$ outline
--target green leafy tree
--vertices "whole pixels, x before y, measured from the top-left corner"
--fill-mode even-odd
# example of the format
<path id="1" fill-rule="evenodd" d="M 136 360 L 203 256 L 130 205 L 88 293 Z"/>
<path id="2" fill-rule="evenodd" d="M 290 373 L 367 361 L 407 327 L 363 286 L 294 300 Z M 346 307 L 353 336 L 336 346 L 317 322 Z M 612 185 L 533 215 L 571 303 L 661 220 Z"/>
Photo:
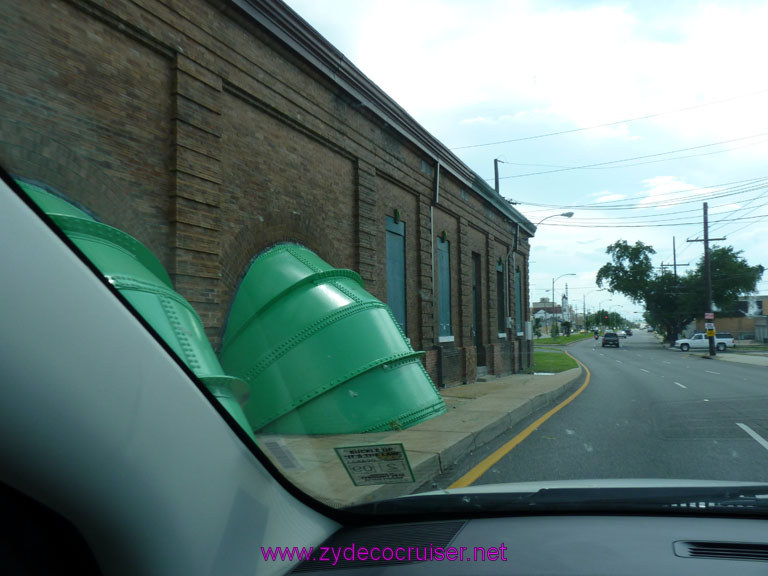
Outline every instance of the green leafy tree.
<path id="1" fill-rule="evenodd" d="M 535 318 L 534 320 L 533 329 L 534 333 L 537 338 L 539 338 L 542 336 L 541 329 L 541 319 L 539 318 Z"/>
<path id="2" fill-rule="evenodd" d="M 612 259 L 598 271 L 596 282 L 599 287 L 606 287 L 611 293 L 620 292 L 635 302 L 644 304 L 646 310 L 643 318 L 650 324 L 664 327 L 665 340 L 671 343 L 683 329 L 687 325 L 706 310 L 704 260 L 702 256 L 695 269 L 682 276 L 676 276 L 669 271 L 656 274 L 650 258 L 656 251 L 650 246 L 637 241 L 632 247 L 623 239 L 607 247 L 606 252 Z M 764 271 L 761 265 L 751 266 L 741 256 L 741 252 L 729 247 L 714 246 L 710 251 L 710 265 L 712 281 L 712 301 L 719 310 L 727 310 L 735 305 L 740 295 L 753 292 Z"/>
<path id="3" fill-rule="evenodd" d="M 572 325 L 570 321 L 563 321 L 561 324 L 563 332 L 564 332 L 565 336 L 569 336 L 571 333 Z"/>
<path id="4" fill-rule="evenodd" d="M 643 302 L 645 295 L 645 285 L 653 277 L 654 271 L 651 256 L 656 253 L 652 247 L 641 242 L 636 242 L 632 247 L 623 239 L 607 247 L 606 251 L 611 257 L 612 261 L 606 264 L 598 271 L 597 280 L 598 287 L 602 287 L 606 284 L 608 290 L 612 293 L 618 292 L 624 294 L 635 302 Z"/>
<path id="5" fill-rule="evenodd" d="M 595 313 L 596 319 L 596 327 L 607 326 L 610 324 L 609 316 L 609 312 L 605 309 L 601 309 Z"/>

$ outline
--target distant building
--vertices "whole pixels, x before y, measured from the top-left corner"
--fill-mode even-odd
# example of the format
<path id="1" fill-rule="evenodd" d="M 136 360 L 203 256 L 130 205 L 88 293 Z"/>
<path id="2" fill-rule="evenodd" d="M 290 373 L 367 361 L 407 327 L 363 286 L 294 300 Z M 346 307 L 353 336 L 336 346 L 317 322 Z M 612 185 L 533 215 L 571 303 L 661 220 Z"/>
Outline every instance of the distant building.
<path id="1" fill-rule="evenodd" d="M 755 340 L 759 342 L 768 342 L 768 328 L 766 321 L 768 310 L 768 295 L 749 295 L 741 297 L 736 306 L 729 316 L 724 316 L 715 308 L 715 327 L 718 332 L 730 332 L 736 340 Z M 703 317 L 696 319 L 689 327 L 689 332 L 705 332 L 705 321 Z"/>
<path id="2" fill-rule="evenodd" d="M 562 305 L 553 305 L 553 302 L 549 298 L 543 297 L 540 301 L 532 303 L 531 310 L 532 317 L 543 318 L 551 318 L 554 313 L 556 318 L 560 319 L 562 314 Z"/>

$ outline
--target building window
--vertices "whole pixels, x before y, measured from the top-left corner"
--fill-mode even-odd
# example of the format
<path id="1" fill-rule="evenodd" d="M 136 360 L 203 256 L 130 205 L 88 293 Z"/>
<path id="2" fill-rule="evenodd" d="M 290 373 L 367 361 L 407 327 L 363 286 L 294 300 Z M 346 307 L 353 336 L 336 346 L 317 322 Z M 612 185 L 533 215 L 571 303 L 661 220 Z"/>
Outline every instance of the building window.
<path id="1" fill-rule="evenodd" d="M 518 266 L 515 271 L 515 321 L 516 331 L 519 335 L 523 331 L 522 322 L 522 295 L 521 272 Z"/>
<path id="2" fill-rule="evenodd" d="M 401 221 L 395 222 L 394 218 L 386 216 L 386 269 L 387 303 L 402 330 L 406 334 L 406 277 L 405 254 L 405 223 Z"/>
<path id="3" fill-rule="evenodd" d="M 497 315 L 498 333 L 502 334 L 506 332 L 505 309 L 505 287 L 504 266 L 502 262 L 498 262 L 496 268 L 497 292 Z"/>
<path id="4" fill-rule="evenodd" d="M 451 282 L 450 259 L 450 242 L 439 238 L 437 240 L 437 268 L 438 324 L 439 328 L 438 335 L 441 338 L 452 337 L 451 318 Z"/>

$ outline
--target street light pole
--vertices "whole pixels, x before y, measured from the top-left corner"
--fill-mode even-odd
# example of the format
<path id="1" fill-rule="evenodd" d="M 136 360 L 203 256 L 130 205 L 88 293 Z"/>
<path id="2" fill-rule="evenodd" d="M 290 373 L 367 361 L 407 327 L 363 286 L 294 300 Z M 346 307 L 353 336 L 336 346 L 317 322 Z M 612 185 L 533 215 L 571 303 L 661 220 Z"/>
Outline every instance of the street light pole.
<path id="1" fill-rule="evenodd" d="M 597 290 L 592 290 L 583 294 L 583 307 L 584 325 L 584 329 L 586 332 L 588 321 L 586 311 L 586 295 L 588 295 L 594 292 L 599 291 L 605 291 L 605 289 L 595 289 Z"/>
<path id="2" fill-rule="evenodd" d="M 546 220 L 550 218 L 556 217 L 560 217 L 571 218 L 574 214 L 574 212 L 571 211 L 563 213 L 550 215 L 544 218 L 534 225 L 537 227 Z M 555 279 L 553 279 L 552 286 L 552 297 L 553 301 L 552 308 L 553 313 L 550 326 L 550 337 L 552 333 L 552 328 L 554 325 L 554 315 L 555 311 L 554 298 L 554 287 Z M 576 275 L 574 274 L 566 274 L 569 275 Z"/>
<path id="3" fill-rule="evenodd" d="M 538 227 L 541 223 L 550 218 L 557 217 L 562 217 L 571 218 L 574 214 L 574 212 L 563 212 L 565 213 L 558 214 L 554 214 L 546 217 L 541 220 L 536 224 L 534 225 Z"/>
<path id="4" fill-rule="evenodd" d="M 608 300 L 599 301 L 598 310 L 597 308 L 596 315 L 596 325 L 600 326 L 599 325 L 599 320 L 598 316 L 603 302 L 610 302 L 613 300 L 611 299 L 606 299 Z"/>
<path id="5" fill-rule="evenodd" d="M 564 274 L 552 280 L 552 300 L 553 298 L 552 309 L 553 313 L 552 320 L 552 327 L 554 327 L 555 317 L 555 282 L 561 278 L 567 276 L 577 276 L 573 273 L 567 273 L 569 274 Z M 550 333 L 551 336 L 551 330 Z"/>
<path id="6" fill-rule="evenodd" d="M 618 320 L 619 319 L 623 319 L 620 314 L 621 313 L 616 312 L 613 312 L 614 316 L 614 319 L 618 321 L 616 321 L 616 325 L 618 326 L 619 324 Z M 622 305 L 618 305 L 614 307 L 617 309 L 619 309 L 625 307 Z M 618 317 L 618 319 L 617 319 L 617 315 Z"/>

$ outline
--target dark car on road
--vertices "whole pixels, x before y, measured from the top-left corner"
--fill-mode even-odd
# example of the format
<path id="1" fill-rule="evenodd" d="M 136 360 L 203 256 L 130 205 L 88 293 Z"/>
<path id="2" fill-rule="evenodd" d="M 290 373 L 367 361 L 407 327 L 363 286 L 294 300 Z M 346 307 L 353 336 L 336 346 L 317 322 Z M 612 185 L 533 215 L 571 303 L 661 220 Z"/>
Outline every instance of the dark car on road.
<path id="1" fill-rule="evenodd" d="M 619 335 L 615 332 L 605 332 L 603 336 L 602 343 L 602 347 L 610 346 L 614 346 L 618 348 L 620 346 L 619 341 Z"/>

